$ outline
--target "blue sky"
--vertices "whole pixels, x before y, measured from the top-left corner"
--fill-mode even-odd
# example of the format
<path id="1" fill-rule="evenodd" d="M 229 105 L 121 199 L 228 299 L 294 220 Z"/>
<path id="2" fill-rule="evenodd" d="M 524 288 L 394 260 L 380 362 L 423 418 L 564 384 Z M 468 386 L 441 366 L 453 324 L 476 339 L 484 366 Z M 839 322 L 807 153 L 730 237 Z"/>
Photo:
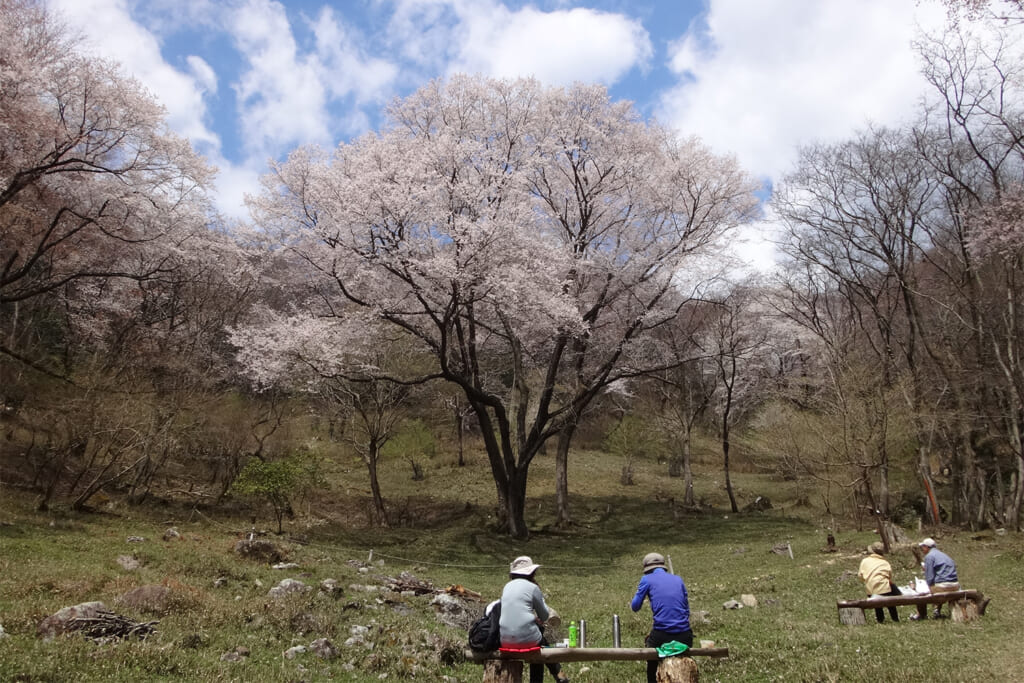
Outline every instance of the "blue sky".
<path id="1" fill-rule="evenodd" d="M 379 126 L 381 107 L 394 97 L 406 95 L 430 79 L 461 72 L 500 76 L 533 75 L 546 83 L 601 82 L 617 97 L 632 100 L 643 114 L 701 138 L 719 152 L 734 154 L 748 170 L 771 184 L 791 165 L 798 145 L 817 140 L 838 140 L 869 123 L 899 123 L 914 111 L 924 88 L 910 44 L 920 27 L 934 28 L 945 14 L 936 0 L 463 0 L 44 0 L 70 27 L 82 33 L 90 50 L 118 61 L 156 95 L 167 108 L 171 125 L 219 168 L 218 204 L 227 214 L 244 217 L 243 195 L 252 191 L 269 158 L 280 158 L 299 144 L 316 143 L 329 147 Z"/>

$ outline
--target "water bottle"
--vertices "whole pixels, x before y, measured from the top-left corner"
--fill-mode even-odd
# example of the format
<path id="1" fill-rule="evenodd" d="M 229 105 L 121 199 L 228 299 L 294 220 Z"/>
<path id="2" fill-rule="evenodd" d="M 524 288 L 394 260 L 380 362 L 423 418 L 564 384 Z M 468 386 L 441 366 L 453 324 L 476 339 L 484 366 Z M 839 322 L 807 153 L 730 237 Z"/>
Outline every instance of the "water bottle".
<path id="1" fill-rule="evenodd" d="M 621 648 L 620 624 L 620 620 L 619 615 L 615 614 L 613 616 L 613 643 L 615 648 Z"/>
<path id="2" fill-rule="evenodd" d="M 578 638 L 578 644 L 580 648 L 585 648 L 587 639 L 586 636 L 586 622 L 583 618 L 579 621 Z"/>
<path id="3" fill-rule="evenodd" d="M 569 628 L 569 647 L 572 648 L 577 647 L 578 643 L 578 631 L 577 626 L 575 621 L 571 621 Z"/>

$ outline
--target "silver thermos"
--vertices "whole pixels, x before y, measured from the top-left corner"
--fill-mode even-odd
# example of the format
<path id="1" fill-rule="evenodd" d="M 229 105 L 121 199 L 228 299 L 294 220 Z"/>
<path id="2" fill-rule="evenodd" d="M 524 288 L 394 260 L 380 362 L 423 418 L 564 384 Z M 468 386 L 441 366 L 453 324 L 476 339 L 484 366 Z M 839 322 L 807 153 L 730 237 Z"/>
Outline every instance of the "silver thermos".
<path id="1" fill-rule="evenodd" d="M 615 648 L 621 648 L 620 623 L 619 615 L 615 614 L 613 616 L 613 642 Z"/>
<path id="2" fill-rule="evenodd" d="M 585 619 L 580 619 L 579 623 L 578 640 L 578 644 L 580 648 L 586 647 L 586 623 Z"/>

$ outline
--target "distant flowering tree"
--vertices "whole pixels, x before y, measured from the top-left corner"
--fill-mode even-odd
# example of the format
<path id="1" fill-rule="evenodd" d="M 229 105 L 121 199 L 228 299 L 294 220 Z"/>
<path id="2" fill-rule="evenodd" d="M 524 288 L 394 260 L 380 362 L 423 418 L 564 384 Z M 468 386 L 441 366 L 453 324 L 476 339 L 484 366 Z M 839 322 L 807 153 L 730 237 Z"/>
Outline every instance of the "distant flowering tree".
<path id="1" fill-rule="evenodd" d="M 122 310 L 136 303 L 136 294 L 124 283 L 158 279 L 173 270 L 177 255 L 189 248 L 189 238 L 205 232 L 211 209 L 205 192 L 214 172 L 191 148 L 188 141 L 172 134 L 166 126 L 164 110 L 142 86 L 119 71 L 117 65 L 81 54 L 70 33 L 34 0 L 0 0 L 0 167 L 0 328 L 5 330 L 0 352 L 16 357 L 20 354 L 8 346 L 15 305 L 49 294 L 77 295 L 72 285 L 82 287 L 87 298 L 102 288 L 102 297 L 91 296 L 93 305 L 101 299 L 104 310 Z"/>
<path id="2" fill-rule="evenodd" d="M 210 227 L 217 223 L 207 191 L 214 172 L 186 141 L 169 131 L 164 110 L 151 94 L 112 63 L 85 53 L 73 34 L 38 0 L 0 0 L 0 401 L 17 406 L 19 423 L 36 447 L 26 449 L 42 493 L 39 507 L 46 507 L 54 495 L 66 495 L 77 508 L 106 486 L 122 486 L 135 502 L 146 498 L 163 467 L 193 450 L 207 413 L 197 406 L 213 397 L 231 359 L 223 343 L 224 327 L 248 307 L 255 271 L 233 235 Z M 65 380 L 56 400 L 25 367 Z"/>
<path id="3" fill-rule="evenodd" d="M 1000 196 L 982 205 L 973 211 L 970 216 L 972 228 L 968 244 L 972 251 L 981 258 L 995 256 L 1019 267 L 1020 261 L 1024 253 L 1024 185 L 1016 182 L 1004 188 Z"/>
<path id="4" fill-rule="evenodd" d="M 547 439 L 570 430 L 585 407 L 611 383 L 664 364 L 648 332 L 674 318 L 687 299 L 676 286 L 687 264 L 707 253 L 725 230 L 747 219 L 756 204 L 753 184 L 731 160 L 713 155 L 694 139 L 680 140 L 662 128 L 641 121 L 629 103 L 612 101 L 602 87 L 543 88 L 533 80 L 504 81 L 460 76 L 430 84 L 389 108 L 387 127 L 328 153 L 312 148 L 298 149 L 264 180 L 265 191 L 252 202 L 253 217 L 302 264 L 309 295 L 273 321 L 235 332 L 240 347 L 265 349 L 276 340 L 308 339 L 305 355 L 360 365 L 360 350 L 381 344 L 372 334 L 400 329 L 431 362 L 429 368 L 370 371 L 378 377 L 404 383 L 442 380 L 458 386 L 478 419 L 493 475 L 502 525 L 515 538 L 528 535 L 524 515 L 528 469 Z M 281 371 L 274 354 L 245 354 L 252 375 L 268 379 Z"/>
<path id="5" fill-rule="evenodd" d="M 951 19 L 955 20 L 961 15 L 969 19 L 989 18 L 1010 25 L 1015 25 L 1024 22 L 1024 0 L 940 0 L 946 6 Z"/>

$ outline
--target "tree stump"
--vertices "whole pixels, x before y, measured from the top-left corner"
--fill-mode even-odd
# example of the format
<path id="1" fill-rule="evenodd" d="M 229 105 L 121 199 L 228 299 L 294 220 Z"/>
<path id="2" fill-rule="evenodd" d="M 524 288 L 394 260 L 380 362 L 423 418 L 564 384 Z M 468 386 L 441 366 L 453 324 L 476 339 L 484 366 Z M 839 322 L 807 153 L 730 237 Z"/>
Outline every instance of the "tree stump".
<path id="1" fill-rule="evenodd" d="M 491 660 L 484 663 L 484 672 L 483 683 L 522 683 L 523 679 L 524 663 L 521 661 L 511 660 L 505 661 Z"/>
<path id="2" fill-rule="evenodd" d="M 841 624 L 850 625 L 865 625 L 864 609 L 853 607 L 848 608 L 839 608 L 839 619 Z"/>
<path id="3" fill-rule="evenodd" d="M 696 663 L 692 658 L 683 656 L 677 656 L 663 659 L 658 667 L 656 681 L 659 683 L 698 683 L 698 671 Z"/>
<path id="4" fill-rule="evenodd" d="M 979 614 L 978 606 L 976 602 L 969 600 L 961 600 L 949 603 L 952 622 L 968 622 L 976 620 Z"/>

